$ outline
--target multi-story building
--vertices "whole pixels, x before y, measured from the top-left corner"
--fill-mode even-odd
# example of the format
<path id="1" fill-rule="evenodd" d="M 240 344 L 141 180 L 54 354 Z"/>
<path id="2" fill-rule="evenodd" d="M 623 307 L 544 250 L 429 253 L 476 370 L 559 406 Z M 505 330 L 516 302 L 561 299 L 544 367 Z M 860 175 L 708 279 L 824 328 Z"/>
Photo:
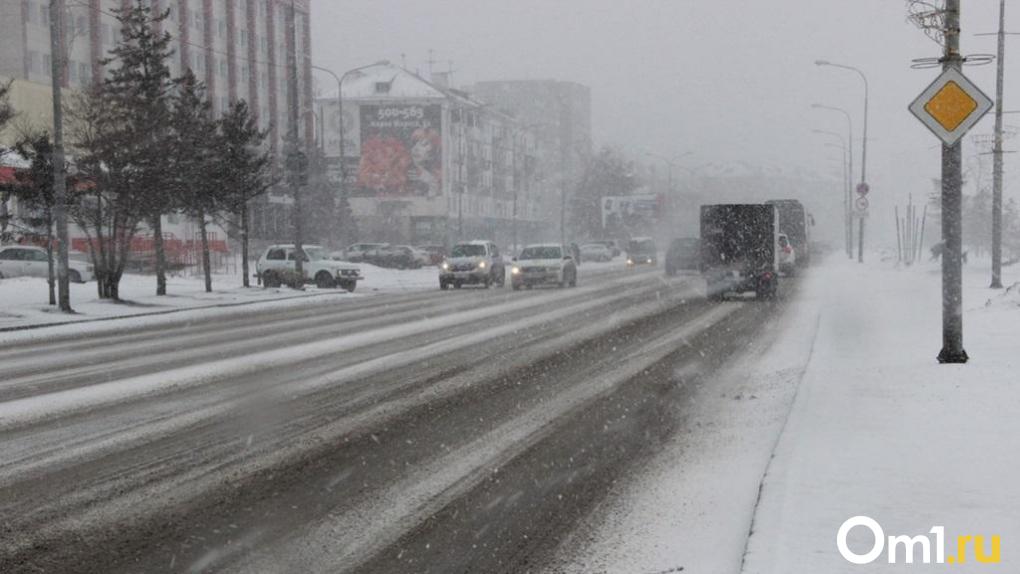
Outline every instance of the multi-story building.
<path id="1" fill-rule="evenodd" d="M 336 96 L 317 99 L 324 127 L 323 149 L 327 159 L 339 157 L 342 128 L 344 188 L 364 239 L 404 243 L 449 243 L 462 239 L 491 239 L 508 246 L 513 243 L 515 227 L 521 243 L 549 236 L 545 213 L 552 205 L 549 190 L 536 179 L 535 134 L 511 116 L 493 109 L 463 91 L 447 87 L 444 77 L 432 82 L 398 66 L 384 62 L 347 74 L 343 84 L 342 114 Z"/>
<path id="2" fill-rule="evenodd" d="M 188 67 L 204 82 L 215 113 L 222 113 L 233 101 L 244 99 L 258 116 L 261 126 L 270 132 L 269 145 L 278 157 L 289 128 L 288 89 L 291 68 L 297 71 L 298 136 L 311 146 L 314 135 L 312 104 L 310 18 L 309 0 L 146 0 L 156 13 L 167 13 L 160 27 L 171 36 L 172 57 L 169 71 L 177 77 Z M 5 0 L 0 3 L 0 80 L 14 80 L 12 101 L 22 120 L 48 127 L 52 125 L 51 75 L 50 0 Z M 65 14 L 63 30 L 67 64 L 59 81 L 72 91 L 104 79 L 104 62 L 120 36 L 116 10 L 129 6 L 136 0 L 64 0 Z M 289 201 L 279 192 L 262 199 L 253 209 L 253 237 L 281 238 L 290 233 Z M 175 228 L 177 218 L 170 217 L 170 231 L 188 235 L 190 228 Z"/>
<path id="3" fill-rule="evenodd" d="M 536 135 L 537 174 L 540 179 L 560 191 L 568 193 L 581 179 L 583 170 L 591 153 L 592 142 L 591 131 L 591 88 L 574 82 L 555 80 L 498 80 L 479 82 L 471 88 L 472 95 L 514 117 L 523 124 L 530 127 Z M 558 208 L 553 212 L 557 218 L 560 212 Z"/>

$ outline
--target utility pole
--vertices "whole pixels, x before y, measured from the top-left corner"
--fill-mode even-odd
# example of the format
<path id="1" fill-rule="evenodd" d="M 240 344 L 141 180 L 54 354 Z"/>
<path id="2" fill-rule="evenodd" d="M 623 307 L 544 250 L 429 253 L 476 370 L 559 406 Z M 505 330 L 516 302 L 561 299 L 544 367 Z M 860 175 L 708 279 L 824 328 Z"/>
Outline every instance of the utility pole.
<path id="1" fill-rule="evenodd" d="M 942 284 L 943 346 L 938 356 L 939 364 L 967 363 L 968 356 L 963 347 L 962 324 L 962 226 L 961 222 L 962 208 L 962 139 L 952 145 L 942 144 L 942 231 L 945 248 L 942 257 Z M 943 70 L 962 70 L 962 57 L 960 53 L 960 0 L 945 0 L 945 17 Z"/>
<path id="2" fill-rule="evenodd" d="M 286 166 L 288 174 L 288 182 L 293 199 L 292 214 L 294 229 L 295 259 L 295 270 L 299 277 L 303 277 L 303 216 L 301 187 L 304 183 L 307 157 L 300 148 L 298 125 L 299 121 L 298 70 L 296 50 L 296 12 L 294 0 L 291 0 L 288 12 L 288 24 L 289 32 L 286 37 L 288 81 L 287 85 L 288 109 L 288 130 L 286 146 Z"/>
<path id="3" fill-rule="evenodd" d="M 990 287 L 996 289 L 1002 289 L 1001 275 L 1002 255 L 1002 203 L 1003 167 L 1003 99 L 1005 30 L 1004 26 L 1005 0 L 1000 0 L 997 54 L 997 73 L 995 115 L 995 125 L 993 159 L 992 237 L 992 274 Z"/>
<path id="4" fill-rule="evenodd" d="M 53 157 L 54 217 L 57 230 L 58 252 L 57 268 L 58 302 L 61 311 L 67 313 L 73 312 L 70 303 L 68 267 L 68 227 L 66 205 L 66 186 L 65 159 L 63 137 L 62 86 L 65 55 L 64 36 L 64 16 L 65 4 L 64 0 L 50 0 L 50 16 L 52 97 L 53 101 Z"/>

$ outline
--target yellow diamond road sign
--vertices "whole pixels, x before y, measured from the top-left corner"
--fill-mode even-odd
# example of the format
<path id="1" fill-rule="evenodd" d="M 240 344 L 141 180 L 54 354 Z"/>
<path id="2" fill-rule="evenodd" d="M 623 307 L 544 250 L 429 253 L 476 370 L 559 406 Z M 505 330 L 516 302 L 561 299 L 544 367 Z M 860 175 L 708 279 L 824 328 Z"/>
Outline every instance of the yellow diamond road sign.
<path id="1" fill-rule="evenodd" d="M 914 101 L 909 107 L 911 112 L 947 145 L 955 145 L 993 106 L 992 101 L 978 88 L 957 70 L 950 69 L 945 71 L 925 90 Z"/>

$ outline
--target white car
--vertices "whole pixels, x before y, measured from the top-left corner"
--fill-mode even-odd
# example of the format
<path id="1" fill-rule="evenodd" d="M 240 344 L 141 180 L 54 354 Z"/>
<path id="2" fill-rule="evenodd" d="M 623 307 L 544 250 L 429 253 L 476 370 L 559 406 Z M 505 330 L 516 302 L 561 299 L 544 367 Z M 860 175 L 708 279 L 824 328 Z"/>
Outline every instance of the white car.
<path id="1" fill-rule="evenodd" d="M 288 282 L 288 274 L 296 273 L 296 262 L 299 256 L 303 259 L 303 283 L 311 283 L 320 288 L 332 288 L 339 287 L 353 293 L 359 280 L 363 279 L 359 268 L 348 263 L 331 259 L 320 245 L 303 245 L 303 258 L 294 245 L 270 245 L 256 263 L 256 274 L 265 287 L 278 287 Z"/>
<path id="2" fill-rule="evenodd" d="M 580 249 L 581 257 L 583 261 L 588 261 L 607 262 L 612 260 L 613 256 L 612 250 L 609 247 L 602 243 L 589 243 L 581 246 Z"/>
<path id="3" fill-rule="evenodd" d="M 568 285 L 574 288 L 577 284 L 577 270 L 576 263 L 567 249 L 557 244 L 541 244 L 526 246 L 515 260 L 511 272 L 511 284 L 513 289 L 517 290 L 543 284 L 552 284 L 561 287 Z"/>
<path id="4" fill-rule="evenodd" d="M 505 264 L 497 246 L 493 242 L 480 240 L 460 243 L 453 246 L 449 257 L 445 259 L 439 267 L 439 283 L 441 289 L 446 290 L 452 285 L 456 290 L 467 284 L 483 285 L 486 289 L 492 285 L 502 288 L 505 284 Z"/>
<path id="5" fill-rule="evenodd" d="M 48 278 L 49 274 L 47 251 L 41 247 L 17 245 L 13 246 L 0 247 L 0 279 L 22 276 Z M 68 276 L 70 281 L 76 283 L 84 283 L 94 279 L 94 269 L 91 263 L 68 258 Z"/>
<path id="6" fill-rule="evenodd" d="M 796 251 L 793 247 L 786 234 L 779 234 L 778 238 L 779 254 L 779 268 L 782 273 L 791 276 L 795 274 L 796 266 Z"/>

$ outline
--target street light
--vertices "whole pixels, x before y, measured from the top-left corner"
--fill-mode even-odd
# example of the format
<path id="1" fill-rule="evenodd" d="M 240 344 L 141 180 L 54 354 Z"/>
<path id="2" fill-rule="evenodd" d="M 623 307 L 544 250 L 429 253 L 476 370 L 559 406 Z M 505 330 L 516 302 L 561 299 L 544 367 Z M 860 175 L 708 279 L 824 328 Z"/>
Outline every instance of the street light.
<path id="1" fill-rule="evenodd" d="M 832 111 L 842 114 L 847 120 L 847 130 L 846 142 L 849 158 L 849 165 L 848 170 L 852 181 L 853 174 L 853 148 L 852 144 L 853 134 L 853 125 L 852 118 L 849 112 L 842 108 L 815 103 L 811 105 L 811 108 Z M 850 208 L 852 201 L 852 183 L 848 183 L 847 190 L 847 195 L 844 201 L 845 205 L 845 239 L 847 254 L 849 258 L 853 259 L 853 233 L 852 218 Z"/>
<path id="2" fill-rule="evenodd" d="M 312 65 L 311 68 L 318 71 L 329 74 L 337 82 L 337 99 L 338 112 L 339 156 L 339 168 L 341 184 L 341 191 L 343 191 L 345 183 L 344 158 L 344 136 L 343 113 L 343 100 L 342 93 L 343 83 L 349 75 L 374 66 L 391 64 L 388 60 L 381 60 L 374 63 L 361 66 L 348 70 L 339 76 L 331 70 L 320 66 Z"/>
<path id="3" fill-rule="evenodd" d="M 825 60 L 816 60 L 815 64 L 819 66 L 826 66 L 839 68 L 852 71 L 858 74 L 863 81 L 864 89 L 864 119 L 862 141 L 862 153 L 861 184 L 866 185 L 868 129 L 869 91 L 869 84 L 866 75 L 858 68 L 847 65 L 835 63 Z M 862 217 L 859 222 L 858 241 L 858 261 L 863 263 L 863 238 L 864 218 Z"/>

